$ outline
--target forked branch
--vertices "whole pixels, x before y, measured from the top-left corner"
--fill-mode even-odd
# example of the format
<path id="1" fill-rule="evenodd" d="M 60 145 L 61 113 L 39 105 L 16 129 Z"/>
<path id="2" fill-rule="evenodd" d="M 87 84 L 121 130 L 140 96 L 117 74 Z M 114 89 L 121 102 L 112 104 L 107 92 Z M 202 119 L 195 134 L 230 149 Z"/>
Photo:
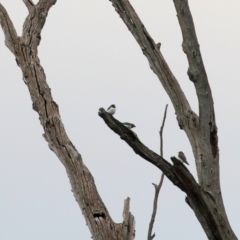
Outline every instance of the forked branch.
<path id="1" fill-rule="evenodd" d="M 154 224 L 157 211 L 158 199 L 159 195 L 164 179 L 164 175 L 162 172 L 161 175 L 160 181 L 158 185 L 153 183 L 153 184 L 155 191 L 153 207 L 153 210 L 151 218 L 149 225 L 148 234 L 148 240 L 152 240 L 155 236 L 155 232 L 153 235 L 152 232 L 153 226 Z M 167 111 L 168 103 L 165 108 L 163 119 L 159 134 L 160 136 L 160 154 L 162 158 L 163 156 L 163 131 L 165 123 Z"/>
<path id="2" fill-rule="evenodd" d="M 40 121 L 44 131 L 43 136 L 48 143 L 49 147 L 57 156 L 64 166 L 68 175 L 71 185 L 73 194 L 81 209 L 93 238 L 96 240 L 100 239 L 109 240 L 123 240 L 121 239 L 132 240 L 134 237 L 134 224 L 133 217 L 130 212 L 128 206 L 128 215 L 124 220 L 129 222 L 125 226 L 123 222 L 119 224 L 114 223 L 97 190 L 93 177 L 88 169 L 84 164 L 81 156 L 69 138 L 62 122 L 58 106 L 53 99 L 51 92 L 46 80 L 46 75 L 38 57 L 38 47 L 41 40 L 41 32 L 44 26 L 49 10 L 56 0 L 41 0 L 35 5 L 30 1 L 23 1 L 29 10 L 29 14 L 24 23 L 22 37 L 17 38 L 16 32 L 11 21 L 2 5 L 0 3 L 0 18 L 6 41 L 8 46 L 15 56 L 19 67 L 21 68 L 25 82 L 27 86 L 31 97 L 33 109 L 38 113 Z M 132 230 L 126 234 L 124 231 L 126 228 Z"/>
<path id="3" fill-rule="evenodd" d="M 177 15 L 183 38 L 182 48 L 187 57 L 189 65 L 188 72 L 189 79 L 194 83 L 196 90 L 199 102 L 200 112 L 199 116 L 201 122 L 205 123 L 204 119 L 207 119 L 208 123 L 212 123 L 211 127 L 214 128 L 215 122 L 214 110 L 213 101 L 212 95 L 204 65 L 197 37 L 193 20 L 188 3 L 188 0 L 174 0 L 175 7 L 177 12 Z M 212 154 L 216 155 L 216 151 Z M 206 130 L 208 135 L 207 128 Z M 217 144 L 217 142 L 214 143 Z"/>
<path id="4" fill-rule="evenodd" d="M 197 183 L 192 175 L 189 171 L 176 157 L 172 157 L 173 166 L 160 156 L 151 150 L 146 147 L 132 131 L 128 129 L 120 122 L 112 116 L 107 113 L 103 108 L 99 108 L 99 115 L 105 122 L 107 126 L 117 134 L 119 135 L 121 139 L 125 141 L 133 150 L 137 154 L 160 169 L 173 184 L 186 193 L 189 203 L 206 233 L 209 239 L 219 240 L 234 239 L 231 232 L 227 228 L 222 228 L 223 224 L 223 220 L 222 216 L 220 212 L 213 210 L 218 208 L 215 203 L 210 197 L 209 199 L 209 195 L 205 193 Z"/>
<path id="5" fill-rule="evenodd" d="M 0 2 L 0 22 L 2 29 L 4 33 L 5 39 L 5 44 L 13 54 L 17 54 L 18 48 L 18 38 L 17 33 L 11 20 L 6 10 Z"/>
<path id="6" fill-rule="evenodd" d="M 188 74 L 189 78 L 194 84 L 198 98 L 199 108 L 199 127 L 198 132 L 199 136 L 197 145 L 197 148 L 193 150 L 196 160 L 197 170 L 199 178 L 199 182 L 204 189 L 213 195 L 223 215 L 227 218 L 225 211 L 221 194 L 220 180 L 219 167 L 218 133 L 215 117 L 213 98 L 206 71 L 204 65 L 199 45 L 191 12 L 188 4 L 188 0 L 173 0 L 177 13 L 177 15 L 183 38 L 182 48 L 187 57 L 189 66 L 188 69 Z"/>
<path id="7" fill-rule="evenodd" d="M 178 0 L 174 0 L 175 7 L 177 12 L 178 19 L 182 34 L 183 38 L 182 48 L 187 57 L 189 66 L 188 70 L 188 74 L 189 78 L 194 84 L 197 94 L 199 105 L 200 128 L 202 136 L 211 144 L 213 158 L 216 158 L 218 154 L 218 143 L 217 128 L 215 120 L 214 106 L 212 94 L 207 75 L 204 65 L 196 33 L 195 28 L 190 9 L 188 4 L 188 0 L 184 0 L 180 1 Z"/>
<path id="8" fill-rule="evenodd" d="M 139 45 L 144 55 L 145 55 L 149 62 L 150 67 L 157 76 L 168 94 L 172 102 L 176 112 L 179 117 L 179 125 L 183 126 L 185 123 L 185 119 L 188 114 L 192 111 L 188 102 L 178 82 L 174 76 L 165 60 L 160 51 L 159 44 L 156 44 L 153 39 L 150 35 L 142 22 L 128 0 L 111 0 L 112 4 L 116 11 L 122 19 L 132 34 Z"/>
<path id="9" fill-rule="evenodd" d="M 172 102 L 176 113 L 179 126 L 185 131 L 191 145 L 194 156 L 197 169 L 198 179 L 200 185 L 214 200 L 217 204 L 217 208 L 225 222 L 225 227 L 229 233 L 229 239 L 237 239 L 230 225 L 225 210 L 221 193 L 219 169 L 218 137 L 214 111 L 212 95 L 201 56 L 193 22 L 187 0 L 174 0 L 183 36 L 183 48 L 187 55 L 189 64 L 188 75 L 195 86 L 199 102 L 199 117 L 192 111 L 187 100 L 178 83 L 169 68 L 160 51 L 160 44 L 156 44 L 145 28 L 143 24 L 128 0 L 111 0 L 113 6 L 132 34 L 139 45 L 143 53 L 148 59 L 150 67 L 158 77 L 161 83 Z M 205 226 L 205 232 L 209 235 L 211 231 Z M 219 231 L 221 231 L 221 225 L 219 225 Z"/>

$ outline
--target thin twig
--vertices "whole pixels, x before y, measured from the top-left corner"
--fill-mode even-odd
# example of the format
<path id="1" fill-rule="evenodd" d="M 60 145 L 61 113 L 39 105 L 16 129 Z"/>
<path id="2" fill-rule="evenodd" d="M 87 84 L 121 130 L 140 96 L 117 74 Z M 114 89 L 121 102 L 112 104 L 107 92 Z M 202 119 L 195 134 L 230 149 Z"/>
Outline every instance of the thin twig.
<path id="1" fill-rule="evenodd" d="M 163 120 L 162 125 L 159 132 L 160 138 L 160 154 L 162 158 L 163 156 L 163 130 L 165 123 L 166 115 L 167 113 L 168 103 L 165 108 L 165 110 Z"/>
<path id="2" fill-rule="evenodd" d="M 148 236 L 148 240 L 152 240 L 155 236 L 155 232 L 153 235 L 152 232 L 153 227 L 155 219 L 155 218 L 157 211 L 157 205 L 159 193 L 163 183 L 164 178 L 164 174 L 162 172 L 159 184 L 157 185 L 153 183 L 153 184 L 155 188 L 155 193 L 153 206 L 153 210 L 151 218 L 149 225 Z M 165 122 L 167 111 L 168 103 L 165 108 L 164 116 L 163 118 L 162 125 L 159 132 L 160 138 L 160 152 L 162 158 L 163 156 L 163 130 Z"/>

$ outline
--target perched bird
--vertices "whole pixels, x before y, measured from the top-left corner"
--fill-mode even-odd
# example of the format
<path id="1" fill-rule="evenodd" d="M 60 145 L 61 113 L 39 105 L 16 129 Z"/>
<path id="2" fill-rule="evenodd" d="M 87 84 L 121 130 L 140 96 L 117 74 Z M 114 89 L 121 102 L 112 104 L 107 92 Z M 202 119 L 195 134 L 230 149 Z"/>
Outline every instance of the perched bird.
<path id="1" fill-rule="evenodd" d="M 136 127 L 134 124 L 126 122 L 124 122 L 123 125 L 129 129 L 131 130 L 132 128 Z"/>
<path id="2" fill-rule="evenodd" d="M 110 115 L 114 115 L 116 111 L 116 107 L 113 103 L 110 107 L 108 107 L 107 111 Z"/>
<path id="3" fill-rule="evenodd" d="M 140 141 L 140 140 L 137 135 L 132 129 L 132 128 L 136 127 L 134 124 L 126 122 L 121 123 L 127 128 L 130 130 L 131 130 L 131 131 L 139 141 Z"/>
<path id="4" fill-rule="evenodd" d="M 190 164 L 188 163 L 185 155 L 181 150 L 178 155 L 178 156 L 182 163 L 184 163 L 188 165 Z"/>

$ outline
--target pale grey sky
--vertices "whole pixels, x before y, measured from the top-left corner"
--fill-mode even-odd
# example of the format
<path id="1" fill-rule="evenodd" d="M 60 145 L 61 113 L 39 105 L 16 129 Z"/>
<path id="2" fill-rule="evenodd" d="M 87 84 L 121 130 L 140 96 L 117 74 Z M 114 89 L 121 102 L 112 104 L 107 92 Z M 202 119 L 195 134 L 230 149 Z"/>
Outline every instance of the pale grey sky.
<path id="1" fill-rule="evenodd" d="M 109 0 L 59 1 L 50 10 L 42 35 L 42 39 L 39 49 L 39 55 L 55 100 L 59 104 L 61 116 L 70 138 L 81 154 L 85 163 L 93 174 L 99 191 L 114 221 L 122 222 L 123 200 L 129 196 L 131 200 L 131 211 L 136 220 L 136 240 L 146 240 L 148 225 L 151 213 L 154 190 L 151 183 L 159 181 L 160 171 L 138 156 L 114 133 L 107 127 L 97 113 L 100 106 L 105 108 L 114 103 L 118 107 L 115 117 L 121 121 L 133 122 L 137 126 L 136 131 L 141 141 L 154 151 L 159 152 L 159 130 L 165 105 L 170 104 L 164 134 L 164 157 L 168 160 L 180 150 L 184 151 L 190 163 L 189 170 L 196 176 L 192 151 L 184 132 L 179 129 L 172 105 L 157 78 L 149 67 L 148 63 L 132 36 L 113 8 Z M 92 239 L 79 208 L 72 194 L 70 184 L 63 166 L 47 145 L 42 136 L 43 131 L 36 114 L 33 110 L 28 91 L 12 54 L 4 45 L 3 33 L 0 33 L 0 105 L 1 113 L 0 124 L 1 128 L 0 147 L 0 240 L 23 240 L 79 240 Z M 190 4 L 203 57 L 213 94 L 219 135 L 221 178 L 222 192 L 230 222 L 236 234 L 240 236 L 239 224 L 240 220 L 240 166 L 238 154 L 240 129 L 239 91 L 240 87 L 240 20 L 239 16 L 240 2 L 235 0 L 225 1 L 221 0 L 201 1 L 192 0 Z M 182 37 L 172 1 L 157 1 L 131 0 L 132 3 L 154 40 L 162 43 L 161 50 L 194 109 L 198 113 L 197 101 L 194 88 L 187 76 L 187 60 L 181 48 Z M 185 195 L 165 179 L 160 195 L 158 212 L 154 230 L 156 234 L 155 239 L 174 240 L 200 240 L 207 239 L 194 214 L 184 201 Z M 21 0 L 2 0 L 19 34 L 27 12 Z"/>

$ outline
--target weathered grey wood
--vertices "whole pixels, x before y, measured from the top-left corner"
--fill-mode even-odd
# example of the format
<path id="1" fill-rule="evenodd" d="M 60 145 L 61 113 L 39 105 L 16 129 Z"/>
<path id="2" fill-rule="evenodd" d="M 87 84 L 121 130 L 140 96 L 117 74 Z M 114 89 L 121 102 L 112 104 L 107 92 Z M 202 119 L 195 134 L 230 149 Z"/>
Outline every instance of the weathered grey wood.
<path id="1" fill-rule="evenodd" d="M 111 0 L 112 4 L 137 41 L 148 60 L 151 68 L 158 77 L 169 96 L 175 109 L 180 128 L 186 132 L 192 147 L 196 162 L 199 184 L 195 180 L 191 174 L 183 164 L 173 157 L 173 166 L 168 162 L 142 144 L 136 135 L 111 116 L 101 109 L 99 114 L 110 128 L 118 134 L 139 155 L 163 171 L 166 176 L 180 189 L 185 192 L 187 196 L 186 201 L 193 210 L 206 233 L 209 239 L 227 240 L 237 239 L 229 224 L 225 211 L 221 194 L 219 174 L 219 160 L 217 128 L 211 91 L 201 56 L 190 11 L 186 0 L 174 0 L 183 36 L 183 48 L 188 57 L 189 65 L 188 75 L 195 86 L 199 101 L 199 117 L 192 110 L 178 82 L 169 68 L 160 51 L 161 44 L 155 44 L 134 10 L 127 0 Z M 40 122 L 44 130 L 44 137 L 48 143 L 50 148 L 54 152 L 65 167 L 71 184 L 73 193 L 82 211 L 94 239 L 122 239 L 126 240 L 134 239 L 135 233 L 134 219 L 129 210 L 129 199 L 125 199 L 123 223 L 118 224 L 114 223 L 109 214 L 97 191 L 92 175 L 84 164 L 80 155 L 68 137 L 61 120 L 58 107 L 52 98 L 51 92 L 46 80 L 45 74 L 38 57 L 38 46 L 41 40 L 41 31 L 45 23 L 49 9 L 55 4 L 57 0 L 40 0 L 36 5 L 30 0 L 22 0 L 30 13 L 24 22 L 22 36 L 18 37 L 12 22 L 4 8 L 0 3 L 0 23 L 5 36 L 5 44 L 15 56 L 18 66 L 22 69 L 23 79 L 29 90 L 34 109 L 39 115 Z"/>
<path id="2" fill-rule="evenodd" d="M 192 81 L 195 87 L 198 99 L 199 107 L 199 134 L 197 147 L 194 149 L 197 169 L 198 176 L 201 187 L 207 192 L 213 196 L 218 208 L 222 215 L 224 220 L 223 226 L 231 229 L 225 210 L 221 192 L 219 170 L 219 160 L 218 137 L 217 133 L 218 131 L 215 118 L 214 105 L 211 89 L 208 80 L 207 73 L 206 73 L 198 42 L 194 24 L 187 0 L 173 0 L 177 13 L 177 15 L 183 38 L 182 48 L 187 57 L 189 65 L 188 72 L 189 79 Z"/>
<path id="3" fill-rule="evenodd" d="M 158 201 L 159 193 L 162 187 L 164 179 L 164 173 L 161 173 L 160 181 L 159 184 L 152 183 L 155 189 L 155 192 L 153 206 L 153 211 L 151 217 L 150 224 L 149 222 L 148 236 L 148 240 L 150 240 L 154 239 L 156 233 L 152 234 L 153 226 L 154 224 L 157 211 Z M 167 111 L 168 105 L 167 103 L 166 105 L 163 118 L 161 127 L 160 128 L 159 134 L 160 138 L 160 156 L 163 157 L 163 131 L 165 123 Z"/>
<path id="4" fill-rule="evenodd" d="M 134 9 L 129 2 L 130 1 L 124 0 L 119 1 L 117 0 L 111 0 L 112 4 L 116 11 L 122 19 L 135 39 L 139 45 L 144 55 L 145 55 L 149 62 L 150 67 L 157 76 L 161 83 L 171 100 L 178 120 L 179 127 L 185 131 L 188 137 L 196 157 L 196 156 L 200 156 L 198 149 L 199 142 L 198 135 L 199 118 L 196 113 L 192 110 L 177 80 L 171 71 L 164 58 L 161 53 L 160 48 L 161 44 L 157 43 L 157 45 L 147 31 Z"/>
<path id="5" fill-rule="evenodd" d="M 189 65 L 188 72 L 189 79 L 194 83 L 198 99 L 199 107 L 199 127 L 198 125 L 199 134 L 198 141 L 200 146 L 198 150 L 194 149 L 199 153 L 195 156 L 197 161 L 196 161 L 200 185 L 207 191 L 211 192 L 217 202 L 222 200 L 221 199 L 219 180 L 219 158 L 218 143 L 217 128 L 215 120 L 214 105 L 212 95 L 200 50 L 199 45 L 195 31 L 194 25 L 190 10 L 188 5 L 188 1 L 184 0 L 174 0 L 178 18 L 182 33 L 183 39 L 182 47 L 184 52 L 186 53 Z M 212 168 L 212 173 L 208 170 Z"/>
<path id="6" fill-rule="evenodd" d="M 133 150 L 137 154 L 161 170 L 168 179 L 181 190 L 186 193 L 189 204 L 193 210 L 206 233 L 209 239 L 214 240 L 225 240 L 236 239 L 225 225 L 224 220 L 222 214 L 218 209 L 217 205 L 213 198 L 197 183 L 192 175 L 189 171 L 179 160 L 174 157 L 171 158 L 173 165 L 172 165 L 163 158 L 156 153 L 146 147 L 132 131 L 128 129 L 120 122 L 112 116 L 107 113 L 102 107 L 99 111 L 99 116 L 103 119 L 110 129 L 120 136 L 120 138 L 126 142 Z"/>
<path id="7" fill-rule="evenodd" d="M 135 238 L 135 221 L 133 216 L 130 211 L 130 198 L 127 198 L 124 202 L 123 219 L 123 239 L 132 240 Z"/>
<path id="8" fill-rule="evenodd" d="M 199 104 L 199 116 L 193 112 L 178 82 L 171 71 L 163 57 L 160 50 L 161 43 L 156 44 L 147 31 L 134 9 L 131 5 L 128 0 L 111 0 L 113 6 L 139 45 L 143 53 L 148 59 L 150 67 L 159 79 L 170 98 L 174 107 L 177 117 L 179 127 L 185 131 L 192 147 L 196 164 L 199 183 L 203 191 L 207 193 L 214 202 L 216 211 L 218 211 L 222 218 L 221 223 L 216 218 L 216 227 L 219 231 L 219 239 L 237 239 L 228 221 L 223 202 L 220 185 L 219 166 L 219 158 L 217 128 L 211 91 L 204 66 L 199 47 L 192 18 L 187 0 L 174 0 L 176 10 L 183 37 L 183 49 L 187 56 L 189 64 L 188 74 L 190 79 L 194 84 L 197 93 Z M 199 214 L 199 210 L 193 208 L 209 239 L 214 239 L 212 233 L 208 224 Z M 213 207 L 212 203 L 207 200 L 206 205 Z"/>
<path id="9" fill-rule="evenodd" d="M 0 2 L 0 22 L 2 29 L 4 33 L 5 39 L 5 44 L 13 54 L 15 54 L 15 50 L 17 46 L 15 46 L 16 43 L 18 46 L 18 37 L 15 29 L 11 20 L 8 15 L 7 11 L 5 9 Z"/>
<path id="10" fill-rule="evenodd" d="M 135 235 L 134 221 L 129 209 L 129 205 L 130 199 L 126 199 L 128 208 L 124 217 L 124 222 L 117 224 L 112 220 L 96 188 L 93 177 L 83 162 L 80 154 L 72 143 L 68 137 L 61 119 L 58 106 L 53 100 L 50 89 L 46 81 L 44 70 L 40 63 L 37 52 L 41 39 L 41 31 L 44 26 L 49 9 L 56 3 L 56 0 L 40 0 L 36 5 L 30 0 L 23 0 L 30 13 L 24 23 L 22 36 L 18 37 L 11 21 L 4 7 L 0 3 L 0 21 L 5 37 L 5 42 L 8 47 L 15 56 L 18 65 L 22 71 L 24 81 L 28 87 L 32 102 L 33 109 L 39 114 L 39 119 L 44 131 L 43 135 L 48 144 L 50 149 L 55 153 L 66 169 L 72 188 L 74 196 L 80 207 L 92 235 L 92 238 L 96 240 L 133 240 Z"/>

